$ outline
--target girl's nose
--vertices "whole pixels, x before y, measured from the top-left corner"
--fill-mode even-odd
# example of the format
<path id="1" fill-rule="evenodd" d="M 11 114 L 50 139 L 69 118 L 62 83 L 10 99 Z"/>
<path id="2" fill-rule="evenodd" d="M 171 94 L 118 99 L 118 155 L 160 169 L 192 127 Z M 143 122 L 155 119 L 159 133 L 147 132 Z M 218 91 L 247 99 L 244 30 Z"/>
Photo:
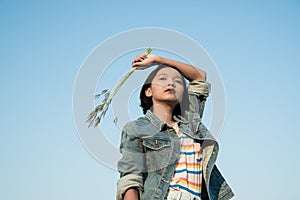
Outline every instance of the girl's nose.
<path id="1" fill-rule="evenodd" d="M 175 87 L 175 86 L 174 82 L 170 82 L 166 85 L 169 87 Z"/>

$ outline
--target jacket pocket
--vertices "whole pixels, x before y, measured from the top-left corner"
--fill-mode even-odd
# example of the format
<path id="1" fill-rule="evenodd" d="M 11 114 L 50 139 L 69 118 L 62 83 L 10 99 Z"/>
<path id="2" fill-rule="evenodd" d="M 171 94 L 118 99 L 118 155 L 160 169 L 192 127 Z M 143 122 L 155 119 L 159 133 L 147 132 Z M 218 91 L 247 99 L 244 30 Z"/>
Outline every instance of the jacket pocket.
<path id="1" fill-rule="evenodd" d="M 143 142 L 144 149 L 146 161 L 147 171 L 150 172 L 161 170 L 169 165 L 172 161 L 171 156 L 172 158 L 173 149 L 173 145 L 170 139 L 161 137 L 155 137 L 150 136 L 152 137 L 146 137 L 142 138 Z"/>
<path id="2" fill-rule="evenodd" d="M 170 140 L 166 138 L 154 137 L 146 137 L 148 138 L 143 138 L 143 143 L 144 147 L 148 148 L 152 150 L 159 150 L 165 147 L 170 147 L 171 143 L 171 141 Z"/>

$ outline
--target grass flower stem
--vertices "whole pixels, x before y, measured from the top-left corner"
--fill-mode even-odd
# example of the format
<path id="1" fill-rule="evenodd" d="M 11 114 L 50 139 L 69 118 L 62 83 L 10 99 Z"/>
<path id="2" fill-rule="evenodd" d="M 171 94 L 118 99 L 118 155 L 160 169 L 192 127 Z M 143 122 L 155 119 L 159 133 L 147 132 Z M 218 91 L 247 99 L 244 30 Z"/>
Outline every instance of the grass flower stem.
<path id="1" fill-rule="evenodd" d="M 88 127 L 94 125 L 94 127 L 97 127 L 101 121 L 101 120 L 105 115 L 112 101 L 113 97 L 114 97 L 125 82 L 131 75 L 136 69 L 136 67 L 132 67 L 130 71 L 122 77 L 118 84 L 115 88 L 111 94 L 107 89 L 103 90 L 100 94 L 95 95 L 96 98 L 100 98 L 98 97 L 104 96 L 104 100 L 97 106 L 95 108 L 89 115 L 89 116 L 86 122 L 89 123 Z M 151 53 L 152 49 L 153 48 L 149 47 L 144 54 L 147 55 L 148 55 Z M 115 118 L 114 122 L 116 122 L 118 120 Z"/>

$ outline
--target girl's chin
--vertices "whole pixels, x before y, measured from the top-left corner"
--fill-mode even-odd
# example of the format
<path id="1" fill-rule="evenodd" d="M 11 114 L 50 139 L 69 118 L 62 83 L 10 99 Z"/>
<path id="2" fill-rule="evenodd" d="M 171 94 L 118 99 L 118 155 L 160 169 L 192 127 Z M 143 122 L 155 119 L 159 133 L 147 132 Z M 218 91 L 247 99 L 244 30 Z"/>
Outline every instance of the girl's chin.
<path id="1" fill-rule="evenodd" d="M 167 99 L 164 101 L 163 102 L 169 105 L 177 106 L 176 105 L 180 102 L 176 99 Z"/>

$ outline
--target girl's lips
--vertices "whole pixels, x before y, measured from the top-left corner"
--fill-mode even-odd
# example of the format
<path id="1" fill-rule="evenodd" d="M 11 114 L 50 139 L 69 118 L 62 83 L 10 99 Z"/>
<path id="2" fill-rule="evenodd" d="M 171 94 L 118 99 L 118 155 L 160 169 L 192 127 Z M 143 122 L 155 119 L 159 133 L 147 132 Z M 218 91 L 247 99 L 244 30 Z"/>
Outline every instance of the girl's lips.
<path id="1" fill-rule="evenodd" d="M 168 89 L 166 89 L 165 92 L 168 92 L 175 93 L 175 90 L 170 88 Z"/>

